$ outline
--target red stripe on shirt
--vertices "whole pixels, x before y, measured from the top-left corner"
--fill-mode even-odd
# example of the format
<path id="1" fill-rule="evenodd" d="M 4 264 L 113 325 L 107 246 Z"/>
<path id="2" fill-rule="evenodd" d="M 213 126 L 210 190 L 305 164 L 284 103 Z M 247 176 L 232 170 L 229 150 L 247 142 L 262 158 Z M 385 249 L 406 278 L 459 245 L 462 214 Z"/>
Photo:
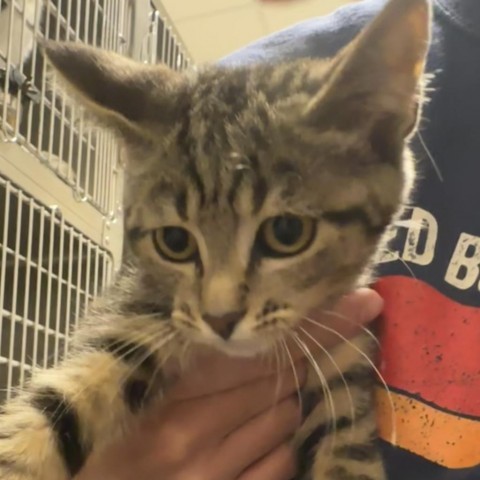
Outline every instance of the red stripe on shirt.
<path id="1" fill-rule="evenodd" d="M 375 287 L 385 300 L 385 307 L 381 335 L 382 350 L 381 359 L 381 371 L 388 384 L 432 402 L 440 407 L 466 415 L 480 417 L 480 309 L 462 305 L 445 296 L 427 284 L 416 279 L 399 276 L 386 276 L 377 282 Z"/>

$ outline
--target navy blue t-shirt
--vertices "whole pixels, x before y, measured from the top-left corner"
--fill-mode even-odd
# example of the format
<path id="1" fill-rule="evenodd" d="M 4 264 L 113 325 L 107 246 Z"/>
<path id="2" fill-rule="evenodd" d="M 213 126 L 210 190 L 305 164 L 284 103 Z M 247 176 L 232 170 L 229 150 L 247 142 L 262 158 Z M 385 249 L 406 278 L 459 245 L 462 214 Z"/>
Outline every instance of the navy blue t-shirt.
<path id="1" fill-rule="evenodd" d="M 405 218 L 417 221 L 396 229 L 388 252 L 383 256 L 380 268 L 381 278 L 376 287 L 386 300 L 382 333 L 382 372 L 391 390 L 396 410 L 397 439 L 395 446 L 391 444 L 392 418 L 385 389 L 378 387 L 378 413 L 382 444 L 390 480 L 480 480 L 480 102 L 480 0 L 435 0 L 434 5 L 434 23 L 432 43 L 426 69 L 434 75 L 419 132 L 412 142 L 418 161 L 419 178 L 413 206 L 405 210 Z M 253 43 L 223 60 L 227 64 L 242 64 L 263 61 L 278 61 L 301 57 L 329 57 L 351 40 L 381 8 L 386 0 L 367 0 L 344 7 L 328 16 L 309 20 Z"/>

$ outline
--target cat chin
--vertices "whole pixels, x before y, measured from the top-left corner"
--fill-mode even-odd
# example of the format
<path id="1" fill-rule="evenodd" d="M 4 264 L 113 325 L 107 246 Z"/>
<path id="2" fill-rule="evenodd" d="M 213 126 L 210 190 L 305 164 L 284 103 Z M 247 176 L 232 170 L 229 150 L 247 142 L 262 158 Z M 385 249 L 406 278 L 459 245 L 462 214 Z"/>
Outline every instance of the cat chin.
<path id="1" fill-rule="evenodd" d="M 231 344 L 225 342 L 225 345 L 221 346 L 220 350 L 225 353 L 231 356 L 236 357 L 249 358 L 257 356 L 266 352 L 270 349 L 270 346 L 264 343 L 264 342 L 256 344 L 253 342 L 249 344 L 246 342 L 241 342 L 241 344 L 237 344 L 236 342 L 231 342 Z"/>
<path id="2" fill-rule="evenodd" d="M 253 339 L 251 340 L 210 341 L 206 342 L 209 346 L 226 354 L 233 357 L 249 358 L 264 354 L 273 347 L 272 345 L 264 341 Z"/>

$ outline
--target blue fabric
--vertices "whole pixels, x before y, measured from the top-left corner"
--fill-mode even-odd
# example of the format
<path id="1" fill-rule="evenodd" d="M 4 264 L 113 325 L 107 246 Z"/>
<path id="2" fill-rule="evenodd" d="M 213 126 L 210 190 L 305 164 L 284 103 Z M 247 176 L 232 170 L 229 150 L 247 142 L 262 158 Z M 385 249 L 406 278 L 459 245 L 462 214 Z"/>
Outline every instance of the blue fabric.
<path id="1" fill-rule="evenodd" d="M 430 85 L 429 101 L 425 106 L 419 135 L 415 137 L 413 145 L 418 161 L 419 179 L 414 199 L 415 208 L 406 211 L 406 218 L 415 217 L 423 220 L 426 228 L 419 234 L 399 227 L 390 249 L 394 254 L 379 267 L 383 278 L 415 277 L 419 285 L 427 285 L 445 300 L 445 317 L 452 330 L 452 339 L 458 326 L 460 311 L 469 315 L 468 321 L 477 322 L 470 330 L 478 337 L 478 373 L 466 383 L 456 378 L 442 378 L 441 369 L 432 382 L 444 382 L 446 405 L 439 404 L 439 411 L 443 408 L 459 418 L 465 414 L 471 423 L 480 421 L 480 393 L 480 111 L 480 0 L 437 0 L 434 6 L 434 23 L 432 43 L 426 70 L 436 75 Z M 382 7 L 384 0 L 366 0 L 343 7 L 329 16 L 311 19 L 262 39 L 221 60 L 224 65 L 233 65 L 264 61 L 275 62 L 301 57 L 330 57 L 352 39 L 359 31 Z M 478 480 L 480 476 L 480 440 L 478 448 L 477 462 L 458 459 L 458 465 L 450 466 L 437 455 L 427 459 L 416 453 L 382 442 L 389 480 Z M 464 389 L 465 396 L 476 399 L 468 402 L 468 408 L 453 404 L 456 395 L 449 396 L 448 389 L 451 385 Z M 418 318 L 418 326 L 428 322 L 435 333 L 435 318 Z M 406 396 L 410 393 L 421 400 L 422 392 L 409 392 L 406 385 Z M 428 312 L 428 305 L 419 306 L 418 311 Z M 455 345 L 443 345 L 447 351 L 455 350 Z M 427 399 L 433 406 L 437 398 Z M 394 318 L 386 318 L 386 322 L 393 322 Z M 428 296 L 422 300 L 428 304 Z"/>

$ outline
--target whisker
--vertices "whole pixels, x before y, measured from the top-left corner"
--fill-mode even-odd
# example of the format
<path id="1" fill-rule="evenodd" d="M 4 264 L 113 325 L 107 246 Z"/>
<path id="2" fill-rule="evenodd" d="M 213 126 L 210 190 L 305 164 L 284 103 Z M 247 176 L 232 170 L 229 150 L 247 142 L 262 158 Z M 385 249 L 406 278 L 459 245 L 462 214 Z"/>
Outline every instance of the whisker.
<path id="1" fill-rule="evenodd" d="M 151 354 L 150 350 L 147 354 L 143 355 L 135 365 L 131 368 L 129 368 L 125 375 L 121 375 L 119 383 L 123 383 L 124 379 L 127 378 L 130 373 L 136 370 L 136 368 L 144 362 L 147 357 Z M 104 368 L 100 370 L 100 374 L 107 374 L 114 365 L 118 364 L 118 360 L 134 352 L 136 347 L 137 348 L 141 345 L 137 345 L 129 350 L 131 351 L 126 352 L 114 362 L 109 364 Z M 75 403 L 76 400 L 89 389 L 90 389 L 95 382 L 90 382 L 85 385 L 82 389 L 78 391 L 69 399 L 71 403 Z M 63 414 L 67 407 L 66 405 L 60 413 Z M 164 343 L 169 341 L 170 337 L 168 337 Z M 62 415 L 58 415 L 59 421 Z M 145 335 L 146 335 L 146 332 L 141 332 Z M 137 340 L 138 340 L 138 337 L 133 337 Z M 98 378 L 96 375 L 97 380 L 98 382 Z"/>
<path id="2" fill-rule="evenodd" d="M 158 313 L 153 313 L 133 314 L 129 314 L 122 318 L 128 323 L 130 323 L 133 321 L 154 319 L 158 319 L 160 318 L 164 320 L 172 317 L 162 317 L 161 313 L 156 312 Z"/>
<path id="3" fill-rule="evenodd" d="M 172 320 L 177 320 L 183 322 L 184 322 L 193 328 L 197 330 L 199 330 L 199 328 L 197 324 L 192 317 L 187 315 L 182 312 L 175 312 L 171 315 Z"/>
<path id="4" fill-rule="evenodd" d="M 325 403 L 325 408 L 327 416 L 327 422 L 330 416 L 330 426 L 332 433 L 332 441 L 330 444 L 330 449 L 329 456 L 333 455 L 333 450 L 336 443 L 336 439 L 337 435 L 335 419 L 336 419 L 336 415 L 333 397 L 325 377 L 310 351 L 303 341 L 299 338 L 298 334 L 292 332 L 291 336 L 308 359 L 319 379 L 321 384 Z"/>
<path id="5" fill-rule="evenodd" d="M 365 326 L 356 324 L 352 319 L 346 316 L 334 311 L 330 310 L 322 310 L 321 312 L 335 317 L 348 322 L 349 323 L 357 326 L 370 337 L 374 341 L 378 348 L 382 348 L 381 344 L 377 337 L 366 327 Z"/>
<path id="6" fill-rule="evenodd" d="M 185 367 L 188 363 L 189 346 L 190 346 L 191 342 L 186 339 L 184 339 L 184 343 L 180 346 L 182 347 L 181 351 L 178 355 L 178 359 L 181 367 L 185 368 Z"/>
<path id="7" fill-rule="evenodd" d="M 272 349 L 271 347 L 263 349 L 258 356 L 262 363 L 265 362 L 266 369 L 270 369 L 276 365 L 276 360 L 275 343 L 272 343 Z"/>
<path id="8" fill-rule="evenodd" d="M 354 403 L 348 383 L 345 378 L 342 371 L 336 362 L 333 357 L 324 346 L 302 327 L 298 328 L 312 341 L 318 346 L 327 357 L 330 361 L 339 374 L 344 385 L 347 396 L 349 401 L 350 407 L 350 413 L 352 420 L 351 433 L 353 437 L 356 421 L 355 423 L 356 416 Z"/>
<path id="9" fill-rule="evenodd" d="M 441 182 L 444 182 L 444 179 L 439 167 L 425 141 L 424 140 L 422 135 L 418 129 L 417 132 L 417 136 L 422 147 L 427 155 L 438 177 Z"/>
<path id="10" fill-rule="evenodd" d="M 312 324 L 325 330 L 335 335 L 359 353 L 368 363 L 372 368 L 378 377 L 383 386 L 387 392 L 392 413 L 392 437 L 389 441 L 392 445 L 396 445 L 397 441 L 396 418 L 395 406 L 391 392 L 388 386 L 381 373 L 374 363 L 365 352 L 364 352 L 352 342 L 343 335 L 334 329 L 324 325 L 308 317 L 303 318 L 308 321 Z"/>
<path id="11" fill-rule="evenodd" d="M 151 350 L 147 352 L 142 356 L 138 360 L 135 364 L 130 367 L 128 371 L 124 372 L 120 377 L 119 383 L 123 384 L 126 379 L 151 355 L 156 355 L 162 347 L 173 340 L 177 336 L 177 332 L 173 332 L 173 333 L 165 337 L 163 334 L 161 339 L 164 342 L 159 342 L 158 346 Z M 150 392 L 158 373 L 164 365 L 164 362 L 158 362 L 148 381 L 148 385 L 144 395 L 146 397 L 149 391 Z"/>
<path id="12" fill-rule="evenodd" d="M 274 361 L 276 368 L 276 384 L 274 394 L 274 401 L 273 405 L 276 406 L 278 402 L 280 396 L 280 392 L 282 384 L 282 372 L 279 355 L 277 342 L 274 342 L 273 347 L 274 357 Z"/>
<path id="13" fill-rule="evenodd" d="M 172 333 L 175 333 L 174 329 L 170 326 L 165 326 L 164 328 L 160 329 L 155 326 L 154 332 L 146 329 L 142 329 L 134 335 L 129 331 L 125 340 L 133 343 L 132 348 L 131 348 L 118 357 L 115 356 L 123 347 L 121 343 L 123 339 L 119 339 L 120 343 L 119 348 L 111 352 L 117 361 L 122 361 L 128 356 L 135 352 L 135 350 L 144 347 L 150 348 L 148 353 L 153 354 L 151 350 L 152 344 L 156 349 L 157 339 L 163 340 Z M 166 342 L 162 342 L 163 346 Z"/>
<path id="14" fill-rule="evenodd" d="M 402 264 L 406 269 L 410 275 L 410 276 L 416 280 L 417 278 L 413 270 L 403 258 L 399 255 L 397 256 L 397 260 L 401 262 Z M 388 249 L 389 248 L 384 247 L 386 251 L 392 254 L 395 253 Z"/>
<path id="15" fill-rule="evenodd" d="M 161 362 L 158 362 L 157 366 L 156 366 L 154 371 L 148 384 L 146 391 L 145 396 L 149 395 L 153 386 L 154 382 L 162 368 L 163 368 L 170 355 L 167 355 L 163 360 L 165 361 Z M 178 335 L 178 332 L 173 332 L 173 333 L 169 338 L 169 342 L 173 341 Z M 154 349 L 152 353 L 154 355 L 158 354 L 159 349 L 163 347 L 163 345 L 160 345 Z"/>
<path id="16" fill-rule="evenodd" d="M 139 332 L 128 339 L 134 343 L 134 345 L 118 357 L 114 357 L 114 361 L 105 365 L 97 372 L 96 379 L 97 383 L 99 376 L 106 375 L 125 358 L 132 354 L 139 348 L 146 346 L 144 342 L 145 340 L 154 341 L 158 338 L 165 341 L 159 346 L 159 348 L 169 342 L 174 337 L 168 336 L 165 338 L 165 333 L 172 327 L 161 330 L 157 330 L 153 336 L 151 332 Z M 149 349 L 148 352 L 140 358 L 131 366 L 127 365 L 127 370 L 124 374 L 120 376 L 120 382 L 122 382 L 145 361 L 147 357 L 153 353 Z M 75 394 L 71 399 L 72 402 L 76 401 L 79 397 L 92 387 L 94 383 L 92 380 L 92 382 L 85 384 L 83 388 L 75 393 Z M 121 350 L 122 346 L 119 346 L 119 348 L 111 352 L 114 355 Z"/>
<path id="17" fill-rule="evenodd" d="M 298 401 L 299 403 L 300 411 L 303 412 L 303 399 L 299 380 L 298 375 L 295 368 L 295 363 L 292 356 L 286 340 L 282 337 L 280 340 L 280 345 L 284 346 L 283 350 L 286 354 L 288 358 L 289 363 L 291 367 L 294 378 L 296 389 Z"/>
<path id="18" fill-rule="evenodd" d="M 282 333 L 278 338 L 278 342 L 279 352 L 281 353 L 282 367 L 284 370 L 289 364 L 289 360 L 286 349 L 282 348 L 281 347 L 281 343 L 285 341 L 285 337 Z"/>
<path id="19" fill-rule="evenodd" d="M 172 315 L 172 320 L 178 319 L 179 320 L 183 320 L 187 322 L 192 323 L 194 322 L 193 318 L 191 316 L 177 310 L 178 311 L 173 312 Z"/>

